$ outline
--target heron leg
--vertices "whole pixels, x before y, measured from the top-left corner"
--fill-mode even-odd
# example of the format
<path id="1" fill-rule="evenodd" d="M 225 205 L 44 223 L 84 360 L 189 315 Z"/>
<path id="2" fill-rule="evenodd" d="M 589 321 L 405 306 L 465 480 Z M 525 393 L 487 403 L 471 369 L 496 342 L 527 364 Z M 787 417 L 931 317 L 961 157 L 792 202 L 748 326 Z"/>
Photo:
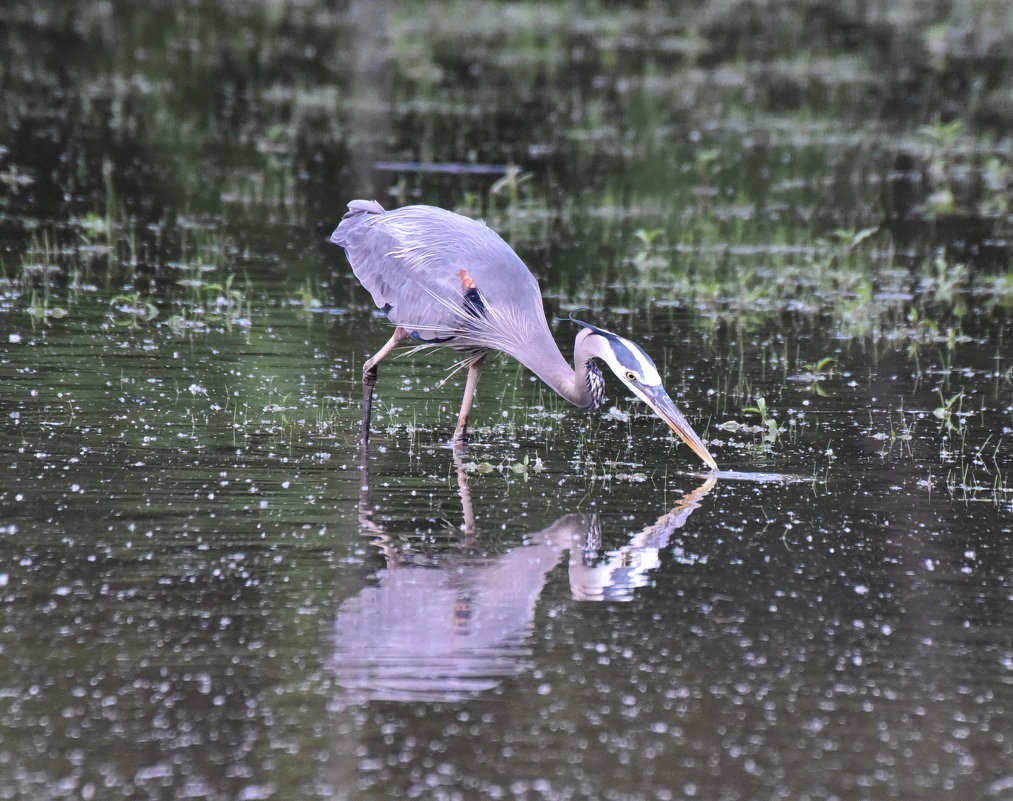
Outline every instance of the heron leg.
<path id="1" fill-rule="evenodd" d="M 454 438 L 454 449 L 465 448 L 468 442 L 467 425 L 469 416 L 473 403 L 478 381 L 484 362 L 487 354 L 483 353 L 475 357 L 469 364 L 465 390 Z"/>
<path id="2" fill-rule="evenodd" d="M 408 334 L 404 329 L 398 325 L 389 341 L 372 357 L 363 364 L 363 411 L 360 434 L 360 440 L 363 445 L 368 444 L 374 388 L 377 380 L 378 366 Z"/>

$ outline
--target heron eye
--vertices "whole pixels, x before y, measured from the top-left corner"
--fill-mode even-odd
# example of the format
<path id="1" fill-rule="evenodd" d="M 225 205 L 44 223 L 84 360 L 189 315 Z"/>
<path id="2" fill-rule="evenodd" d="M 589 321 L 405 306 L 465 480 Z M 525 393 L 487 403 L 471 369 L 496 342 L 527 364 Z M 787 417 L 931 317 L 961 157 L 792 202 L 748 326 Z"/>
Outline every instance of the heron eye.
<path id="1" fill-rule="evenodd" d="M 630 381 L 636 381 L 638 376 L 632 371 L 627 370 L 625 374 L 626 379 Z"/>

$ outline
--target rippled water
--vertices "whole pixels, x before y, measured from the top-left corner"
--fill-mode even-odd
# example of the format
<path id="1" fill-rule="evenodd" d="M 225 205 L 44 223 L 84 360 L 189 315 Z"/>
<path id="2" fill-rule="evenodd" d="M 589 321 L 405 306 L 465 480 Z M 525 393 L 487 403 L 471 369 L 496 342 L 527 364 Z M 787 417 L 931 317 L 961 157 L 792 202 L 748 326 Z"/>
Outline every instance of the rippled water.
<path id="1" fill-rule="evenodd" d="M 312 3 L 113 8 L 102 3 L 19 12 L 1 29 L 7 46 L 0 158 L 0 798 L 1013 799 L 1010 439 L 1013 410 L 1009 349 L 1009 149 L 971 96 L 957 131 L 930 119 L 934 88 L 910 86 L 911 109 L 896 104 L 901 67 L 882 67 L 877 42 L 903 20 L 882 9 L 832 24 L 818 3 L 810 33 L 833 50 L 827 61 L 787 61 L 798 21 L 786 7 L 779 28 L 734 31 L 716 3 L 671 15 L 644 8 L 567 18 L 566 7 L 483 4 L 434 19 L 395 3 L 387 62 L 370 62 L 372 3 L 342 14 Z M 573 309 L 642 343 L 722 469 L 712 473 L 610 379 L 608 405 L 592 416 L 569 408 L 513 362 L 499 359 L 483 373 L 468 454 L 447 448 L 464 383 L 449 354 L 423 353 L 382 365 L 370 452 L 358 449 L 361 364 L 390 334 L 327 237 L 348 198 L 372 192 L 388 203 L 431 201 L 488 217 L 534 268 L 553 318 Z M 569 354 L 573 324 L 552 319 L 557 342 Z M 975 42 L 950 53 L 955 82 Z M 909 29 L 947 47 L 913 11 Z"/>
<path id="2" fill-rule="evenodd" d="M 96 354 L 40 335 L 7 352 L 20 392 L 9 408 L 4 488 L 4 771 L 15 796 L 104 795 L 371 797 L 376 795 L 551 797 L 600 792 L 616 797 L 942 796 L 966 786 L 1004 797 L 1010 684 L 1008 508 L 948 490 L 934 462 L 934 424 L 904 443 L 883 440 L 891 415 L 871 403 L 880 373 L 838 392 L 863 412 L 821 411 L 838 393 L 803 408 L 821 417 L 775 454 L 766 455 L 712 438 L 718 461 L 732 469 L 707 478 L 654 422 L 630 405 L 626 421 L 561 411 L 532 432 L 501 418 L 497 395 L 515 415 L 545 398 L 510 366 L 488 372 L 477 418 L 483 436 L 460 466 L 446 447 L 459 387 L 436 388 L 443 369 L 394 361 L 379 388 L 383 415 L 365 471 L 357 458 L 353 369 L 333 368 L 341 318 L 297 322 L 284 312 L 276 325 L 194 346 L 156 333 Z M 256 353 L 257 376 L 218 366 Z M 297 389 L 280 412 L 270 404 L 276 385 Z M 702 386 L 683 405 L 703 404 Z M 430 416 L 416 429 L 415 409 Z"/>

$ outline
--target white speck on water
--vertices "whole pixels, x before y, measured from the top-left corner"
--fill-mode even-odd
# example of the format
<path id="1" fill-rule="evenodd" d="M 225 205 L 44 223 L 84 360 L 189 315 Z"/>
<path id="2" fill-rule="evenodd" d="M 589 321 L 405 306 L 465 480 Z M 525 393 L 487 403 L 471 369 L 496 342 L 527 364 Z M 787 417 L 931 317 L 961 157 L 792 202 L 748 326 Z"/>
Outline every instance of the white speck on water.
<path id="1" fill-rule="evenodd" d="M 617 406 L 611 406 L 605 415 L 614 420 L 621 422 L 627 422 L 629 419 L 629 414 L 621 409 Z"/>

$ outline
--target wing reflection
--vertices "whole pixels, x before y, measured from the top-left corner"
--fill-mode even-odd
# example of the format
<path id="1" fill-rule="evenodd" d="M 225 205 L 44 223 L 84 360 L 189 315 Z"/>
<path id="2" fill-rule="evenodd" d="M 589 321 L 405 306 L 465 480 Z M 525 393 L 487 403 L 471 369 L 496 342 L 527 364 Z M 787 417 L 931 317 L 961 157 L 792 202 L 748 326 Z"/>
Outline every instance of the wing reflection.
<path id="1" fill-rule="evenodd" d="M 372 519 L 368 473 L 363 464 L 360 515 L 362 526 L 385 557 L 386 566 L 373 574 L 373 584 L 346 601 L 339 609 L 335 623 L 335 650 L 330 664 L 343 691 L 339 705 L 377 700 L 413 700 L 450 701 L 497 687 L 502 679 L 525 669 L 530 653 L 527 644 L 537 601 L 550 571 L 560 563 L 564 551 L 569 549 L 569 580 L 575 600 L 630 600 L 659 564 L 659 553 L 717 481 L 708 479 L 653 524 L 633 535 L 625 546 L 598 556 L 601 539 L 597 514 L 565 514 L 548 527 L 529 536 L 527 543 L 504 554 L 486 555 L 470 551 L 421 556 L 401 549 Z M 457 472 L 464 517 L 465 544 L 474 543 L 475 527 L 467 475 L 458 459 Z"/>

